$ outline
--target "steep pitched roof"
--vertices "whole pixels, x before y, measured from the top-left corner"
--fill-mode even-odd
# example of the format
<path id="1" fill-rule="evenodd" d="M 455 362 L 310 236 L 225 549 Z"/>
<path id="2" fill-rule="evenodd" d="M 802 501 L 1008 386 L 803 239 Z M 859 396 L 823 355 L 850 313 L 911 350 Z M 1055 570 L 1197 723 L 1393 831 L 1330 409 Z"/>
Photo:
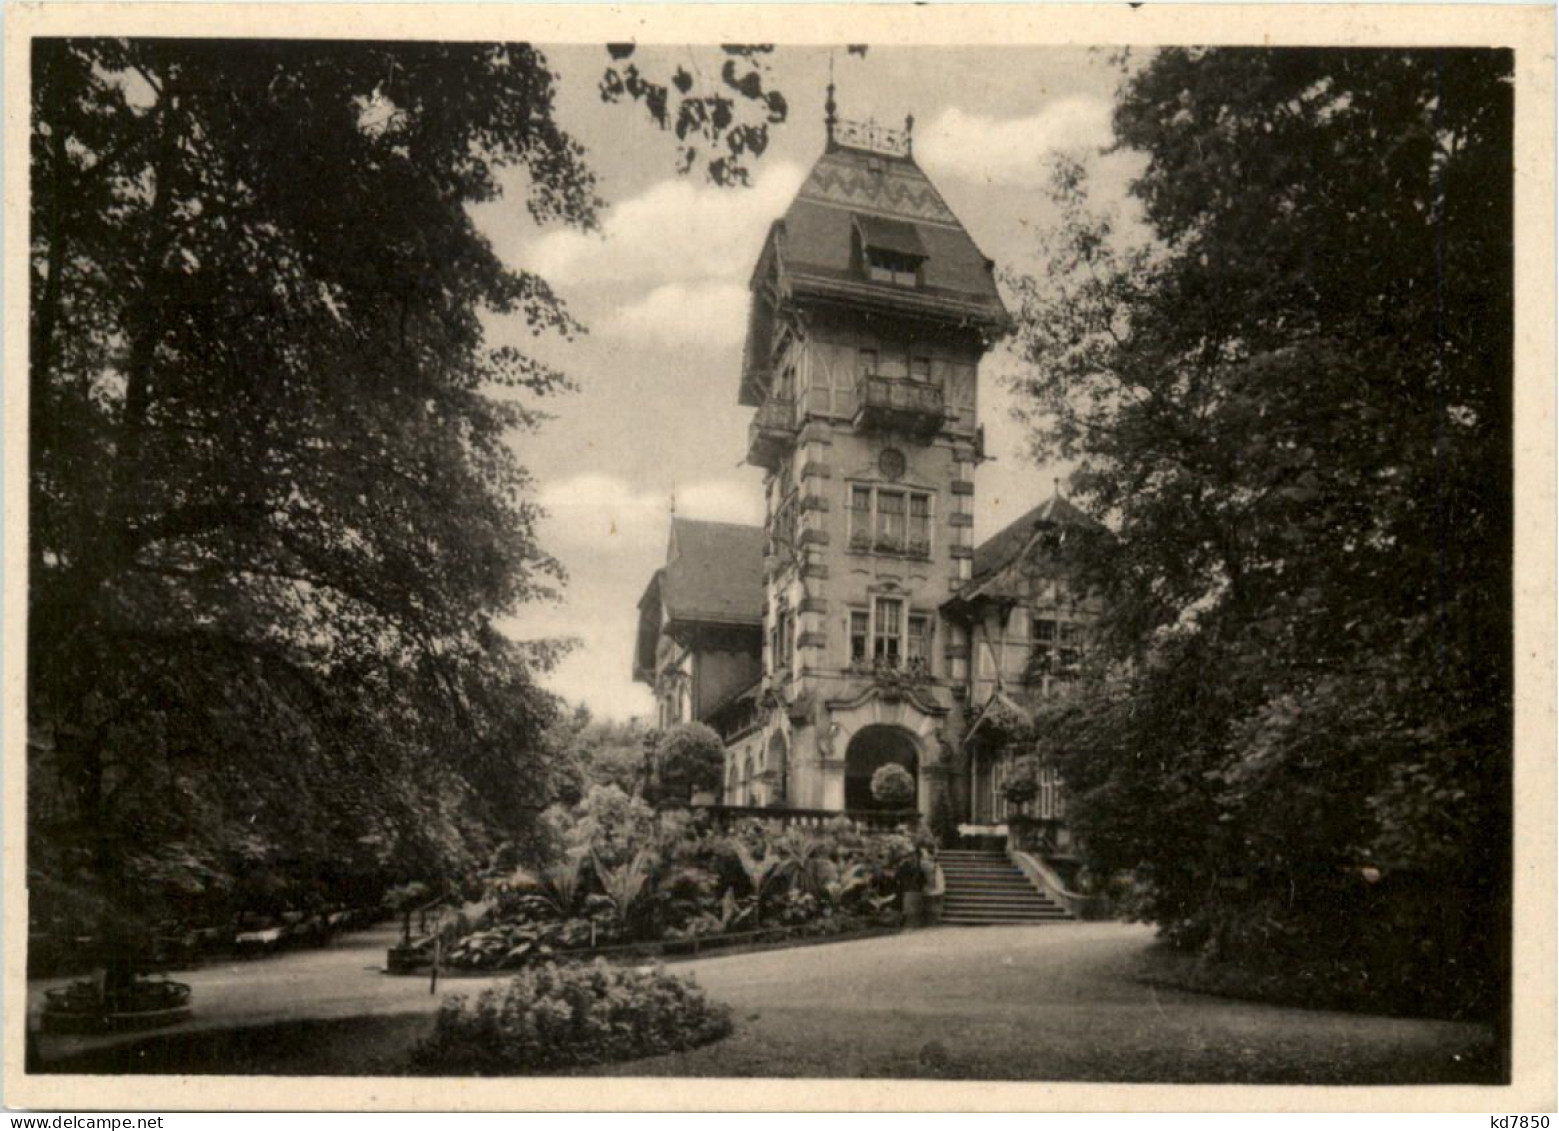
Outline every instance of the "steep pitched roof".
<path id="1" fill-rule="evenodd" d="M 671 620 L 723 624 L 761 624 L 764 599 L 762 567 L 764 532 L 761 527 L 673 517 L 666 565 L 658 574 L 658 593 Z"/>
<path id="2" fill-rule="evenodd" d="M 987 582 L 1027 550 L 1035 537 L 1042 529 L 1060 527 L 1079 529 L 1103 529 L 1097 522 L 1057 493 L 1026 513 L 980 544 L 975 549 L 971 579 L 953 599 L 970 598 Z"/>
<path id="3" fill-rule="evenodd" d="M 992 262 L 983 254 L 912 156 L 871 151 L 833 142 L 819 158 L 784 215 L 772 225 L 749 282 L 753 295 L 738 403 L 757 406 L 764 399 L 763 378 L 777 300 L 796 297 L 960 325 L 997 337 L 1012 325 L 996 286 Z M 918 266 L 918 284 L 913 287 L 872 279 L 860 264 L 861 245 L 910 257 Z"/>
<path id="4" fill-rule="evenodd" d="M 785 215 L 779 235 L 782 287 L 859 298 L 875 295 L 902 308 L 924 307 L 924 313 L 948 316 L 1003 328 L 1009 319 L 996 287 L 991 265 L 912 156 L 895 156 L 836 145 L 820 156 Z M 855 233 L 887 240 L 891 250 L 910 250 L 924 257 L 921 286 L 913 290 L 864 278 L 855 261 Z"/>

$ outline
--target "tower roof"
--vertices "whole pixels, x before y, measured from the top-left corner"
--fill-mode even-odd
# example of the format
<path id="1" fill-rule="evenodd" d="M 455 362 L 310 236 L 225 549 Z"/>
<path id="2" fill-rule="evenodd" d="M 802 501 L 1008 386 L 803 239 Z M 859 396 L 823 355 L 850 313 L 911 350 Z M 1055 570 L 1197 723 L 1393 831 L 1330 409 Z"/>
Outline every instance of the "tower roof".
<path id="1" fill-rule="evenodd" d="M 906 134 L 882 146 L 871 140 L 889 132 L 841 122 L 824 153 L 816 161 L 793 201 L 771 229 L 751 280 L 755 305 L 766 291 L 776 300 L 791 298 L 831 303 L 965 327 L 994 337 L 1008 330 L 1010 319 L 996 287 L 993 262 L 985 256 L 914 158 Z M 763 398 L 755 379 L 764 366 L 752 336 L 769 323 L 754 310 L 740 400 L 755 405 Z M 914 273 L 914 286 L 874 277 L 862 260 L 870 251 L 887 253 Z"/>
<path id="2" fill-rule="evenodd" d="M 846 283 L 861 295 L 875 294 L 898 306 L 908 299 L 925 297 L 941 312 L 988 324 L 1005 324 L 1007 315 L 996 288 L 992 262 L 985 257 L 912 156 L 895 156 L 837 145 L 820 156 L 783 219 L 781 270 L 798 289 L 827 289 L 828 283 Z M 887 250 L 899 250 L 902 242 L 918 243 L 923 258 L 921 284 L 914 292 L 887 282 L 874 282 L 862 277 L 856 258 L 859 236 L 883 240 Z"/>

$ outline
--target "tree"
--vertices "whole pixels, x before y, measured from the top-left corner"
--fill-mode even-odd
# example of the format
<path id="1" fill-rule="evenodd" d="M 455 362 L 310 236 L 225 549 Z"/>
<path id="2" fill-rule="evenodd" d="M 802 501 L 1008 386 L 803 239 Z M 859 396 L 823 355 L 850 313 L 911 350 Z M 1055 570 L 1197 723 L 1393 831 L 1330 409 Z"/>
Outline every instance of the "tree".
<path id="1" fill-rule="evenodd" d="M 558 585 L 562 571 L 538 544 L 525 473 L 509 445 L 538 419 L 532 404 L 566 385 L 565 376 L 512 348 L 489 348 L 481 320 L 490 313 L 519 316 L 537 333 L 580 329 L 541 277 L 501 263 L 470 220 L 470 206 L 498 196 L 500 168 L 523 166 L 532 217 L 590 228 L 601 206 L 581 149 L 553 120 L 555 75 L 527 44 L 53 39 L 33 44 L 30 267 L 31 503 L 28 717 L 32 736 L 29 877 L 40 904 L 147 909 L 242 892 L 246 878 L 275 874 L 294 900 L 323 878 L 458 870 L 500 837 L 522 845 L 555 787 L 541 737 L 558 706 L 534 681 L 558 649 L 506 639 L 495 622 Z"/>
<path id="2" fill-rule="evenodd" d="M 717 185 L 749 184 L 749 162 L 762 156 L 768 147 L 770 127 L 785 123 L 789 106 L 782 92 L 766 84 L 770 81 L 766 60 L 773 50 L 772 45 L 723 44 L 719 81 L 707 83 L 679 63 L 663 83 L 638 65 L 632 42 L 607 45 L 612 62 L 605 70 L 598 88 L 604 102 L 615 103 L 625 100 L 641 103 L 652 121 L 661 129 L 675 133 L 678 145 L 678 168 L 683 174 L 702 163 L 707 178 Z"/>
<path id="3" fill-rule="evenodd" d="M 1082 549 L 1090 577 L 1110 598 L 1100 644 L 1115 667 L 1040 723 L 1069 782 L 1071 820 L 1102 867 L 1136 869 L 1146 912 L 1176 938 L 1249 963 L 1345 967 L 1402 999 L 1436 986 L 1440 1008 L 1489 1008 L 1506 845 L 1510 710 L 1511 55 L 1495 51 L 1218 51 L 1164 50 L 1124 83 L 1114 118 L 1119 144 L 1145 153 L 1148 166 L 1133 187 L 1153 239 L 1133 248 L 1118 220 L 1090 203 L 1085 165 L 1062 162 L 1054 185 L 1063 216 L 1040 277 L 1016 280 L 1026 402 L 1037 456 L 1076 458 L 1075 494 L 1119 535 Z M 1412 909 L 1429 875 L 1450 915 Z"/>
<path id="4" fill-rule="evenodd" d="M 669 728 L 661 737 L 656 750 L 656 756 L 661 784 L 678 797 L 686 797 L 690 794 L 718 790 L 724 781 L 724 746 L 716 732 L 704 723 L 688 722 Z"/>
<path id="5" fill-rule="evenodd" d="M 623 722 L 594 719 L 587 707 L 580 705 L 572 712 L 561 716 L 549 730 L 546 737 L 549 760 L 554 769 L 557 783 L 557 799 L 565 804 L 575 804 L 595 785 L 614 785 L 630 796 L 641 789 L 645 770 L 646 726 L 636 719 Z"/>

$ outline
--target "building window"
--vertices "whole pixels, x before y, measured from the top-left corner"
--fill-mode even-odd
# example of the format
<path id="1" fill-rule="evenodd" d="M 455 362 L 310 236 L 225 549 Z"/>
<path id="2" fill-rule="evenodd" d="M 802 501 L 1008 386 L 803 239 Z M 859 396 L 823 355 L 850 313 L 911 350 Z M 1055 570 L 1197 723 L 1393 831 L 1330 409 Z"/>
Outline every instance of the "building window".
<path id="1" fill-rule="evenodd" d="M 932 636 L 932 618 L 924 614 L 911 614 L 908 619 L 907 656 L 911 665 L 920 665 L 929 671 Z"/>
<path id="2" fill-rule="evenodd" d="M 862 609 L 850 612 L 850 657 L 852 664 L 860 664 L 866 662 L 868 655 L 868 643 L 870 632 L 870 614 Z"/>
<path id="3" fill-rule="evenodd" d="M 908 495 L 909 511 L 906 550 L 912 555 L 924 557 L 930 555 L 930 496 L 925 494 L 912 494 Z"/>
<path id="4" fill-rule="evenodd" d="M 892 666 L 897 666 L 903 649 L 903 604 L 901 600 L 890 598 L 878 598 L 875 602 L 875 620 L 873 634 L 873 660 Z"/>
<path id="5" fill-rule="evenodd" d="M 905 499 L 903 493 L 878 490 L 876 500 L 876 531 L 875 548 L 880 551 L 891 552 L 901 552 L 904 548 L 905 522 Z"/>
<path id="6" fill-rule="evenodd" d="M 776 612 L 770 632 L 770 647 L 772 670 L 775 674 L 788 674 L 793 661 L 794 627 L 794 614 L 787 608 L 781 606 Z"/>
<path id="7" fill-rule="evenodd" d="M 925 383 L 931 380 L 930 358 L 926 357 L 912 357 L 910 363 L 909 376 L 914 380 Z"/>
<path id="8" fill-rule="evenodd" d="M 919 260 L 915 257 L 879 248 L 867 248 L 866 255 L 869 278 L 873 281 L 908 287 L 917 286 Z"/>
<path id="9" fill-rule="evenodd" d="M 851 551 L 902 554 L 925 558 L 930 556 L 932 533 L 932 496 L 928 493 L 876 488 L 864 485 L 851 485 L 849 499 L 849 538 Z"/>
<path id="10" fill-rule="evenodd" d="M 1057 626 L 1059 643 L 1058 658 L 1060 669 L 1069 671 L 1077 666 L 1080 658 L 1081 640 L 1081 626 L 1074 622 L 1062 622 Z"/>
<path id="11" fill-rule="evenodd" d="M 849 515 L 849 526 L 850 548 L 856 551 L 870 551 L 872 542 L 871 535 L 871 518 L 872 492 L 869 487 L 861 485 L 853 485 L 850 492 Z"/>
<path id="12" fill-rule="evenodd" d="M 1057 625 L 1054 620 L 1044 619 L 1035 619 L 1032 624 L 1033 640 L 1030 656 L 1030 672 L 1041 676 L 1048 672 L 1053 664 L 1057 639 Z"/>
<path id="13" fill-rule="evenodd" d="M 858 351 L 859 376 L 872 376 L 878 374 L 878 354 L 876 350 L 864 348 Z"/>
<path id="14" fill-rule="evenodd" d="M 771 555 L 780 557 L 784 561 L 796 560 L 798 549 L 796 545 L 798 505 L 798 498 L 788 467 L 784 467 L 773 481 L 774 508 L 770 523 L 769 539 Z"/>
<path id="15" fill-rule="evenodd" d="M 1035 618 L 1032 622 L 1033 639 L 1027 673 L 1028 681 L 1038 685 L 1048 677 L 1054 685 L 1064 685 L 1070 682 L 1082 657 L 1084 646 L 1084 629 L 1082 623 Z"/>
<path id="16" fill-rule="evenodd" d="M 906 599 L 897 597 L 877 597 L 868 609 L 854 609 L 849 612 L 850 666 L 857 669 L 872 668 L 912 669 L 928 677 L 931 673 L 931 655 L 934 626 L 934 614 L 908 611 Z"/>

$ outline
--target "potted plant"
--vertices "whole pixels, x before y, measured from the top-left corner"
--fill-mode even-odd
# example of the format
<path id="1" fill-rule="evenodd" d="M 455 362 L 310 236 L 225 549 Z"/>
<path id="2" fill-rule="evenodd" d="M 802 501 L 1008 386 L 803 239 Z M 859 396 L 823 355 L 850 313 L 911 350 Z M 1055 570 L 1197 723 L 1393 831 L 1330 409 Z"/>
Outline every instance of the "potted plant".
<path id="1" fill-rule="evenodd" d="M 895 762 L 889 762 L 877 768 L 872 777 L 871 792 L 873 797 L 882 807 L 890 809 L 906 809 L 914 804 L 916 797 L 916 787 L 914 778 L 904 766 Z"/>
<path id="2" fill-rule="evenodd" d="M 1039 792 L 1039 773 L 1036 761 L 1030 754 L 1017 759 L 1003 787 L 1003 794 L 1008 803 L 1015 806 L 1022 806 L 1033 800 Z"/>

